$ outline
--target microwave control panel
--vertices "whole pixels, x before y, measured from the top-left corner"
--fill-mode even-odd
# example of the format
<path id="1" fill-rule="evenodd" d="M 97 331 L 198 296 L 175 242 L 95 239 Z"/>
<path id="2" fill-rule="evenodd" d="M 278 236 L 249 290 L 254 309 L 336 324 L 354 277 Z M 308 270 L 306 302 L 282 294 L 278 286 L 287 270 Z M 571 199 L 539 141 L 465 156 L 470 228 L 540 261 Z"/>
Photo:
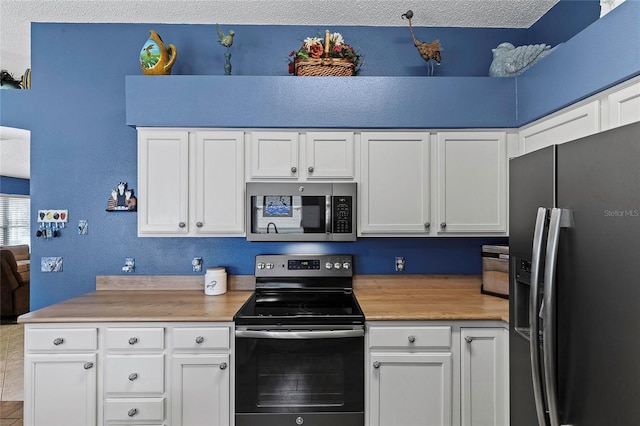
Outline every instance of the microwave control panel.
<path id="1" fill-rule="evenodd" d="M 353 205 L 351 196 L 333 196 L 333 226 L 332 233 L 352 233 Z"/>

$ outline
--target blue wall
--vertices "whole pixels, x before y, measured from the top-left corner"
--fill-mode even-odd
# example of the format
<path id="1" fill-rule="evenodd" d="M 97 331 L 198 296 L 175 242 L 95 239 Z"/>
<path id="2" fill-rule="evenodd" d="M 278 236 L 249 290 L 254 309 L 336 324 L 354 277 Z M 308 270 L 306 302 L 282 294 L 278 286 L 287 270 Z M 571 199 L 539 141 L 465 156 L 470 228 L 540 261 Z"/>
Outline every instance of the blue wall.
<path id="1" fill-rule="evenodd" d="M 32 28 L 32 91 L 11 105 L 28 104 L 29 108 L 1 114 L 2 125 L 31 129 L 31 182 L 32 212 L 42 209 L 69 209 L 69 225 L 58 238 L 45 241 L 32 237 L 32 255 L 35 264 L 42 256 L 61 256 L 64 260 L 63 273 L 32 273 L 32 308 L 35 309 L 94 290 L 95 276 L 121 274 L 125 257 L 136 257 L 136 274 L 191 274 L 190 261 L 193 256 L 203 256 L 206 266 L 224 265 L 234 274 L 251 274 L 254 254 L 293 251 L 349 252 L 356 255 L 356 274 L 392 273 L 394 256 L 405 256 L 408 273 L 447 273 L 476 274 L 481 271 L 480 246 L 489 243 L 505 243 L 506 239 L 463 238 L 401 239 L 363 238 L 354 243 L 313 245 L 309 244 L 267 244 L 249 243 L 240 238 L 137 238 L 136 213 L 109 213 L 105 211 L 110 191 L 122 180 L 137 189 L 136 131 L 125 123 L 125 76 L 140 74 L 137 58 L 150 28 L 156 29 L 166 42 L 178 45 L 178 61 L 173 74 L 223 75 L 223 50 L 215 41 L 215 27 L 203 25 L 89 24 L 59 24 L 33 23 Z M 439 38 L 444 46 L 444 64 L 436 69 L 436 76 L 485 76 L 491 61 L 490 49 L 506 39 L 518 45 L 524 43 L 528 36 L 526 30 L 418 28 L 415 35 L 424 42 Z M 316 28 L 275 26 L 255 27 L 238 25 L 225 27 L 238 33 L 231 51 L 234 75 L 286 75 L 287 53 L 298 46 L 301 39 L 316 32 Z M 365 55 L 361 76 L 423 76 L 426 68 L 414 48 L 404 21 L 396 28 L 333 27 Z M 82 219 L 89 220 L 89 233 L 85 236 L 77 235 L 77 222 Z M 291 93 L 292 97 L 319 95 L 306 93 Z M 14 99 L 0 94 L 1 100 Z"/>
<path id="2" fill-rule="evenodd" d="M 5 176 L 0 176 L 0 193 L 5 194 L 28 195 L 30 194 L 30 183 L 29 179 L 24 179 Z"/>

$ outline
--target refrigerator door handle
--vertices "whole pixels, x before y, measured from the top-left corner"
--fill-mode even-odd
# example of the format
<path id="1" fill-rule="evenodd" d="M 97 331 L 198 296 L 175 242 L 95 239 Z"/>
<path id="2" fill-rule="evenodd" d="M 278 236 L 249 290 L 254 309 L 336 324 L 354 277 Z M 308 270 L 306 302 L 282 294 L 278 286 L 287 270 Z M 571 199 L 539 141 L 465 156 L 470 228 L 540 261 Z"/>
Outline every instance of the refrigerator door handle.
<path id="1" fill-rule="evenodd" d="M 539 340 L 540 332 L 538 324 L 538 314 L 540 306 L 540 296 L 539 287 L 543 240 L 548 210 L 540 206 L 537 213 L 533 239 L 531 273 L 529 307 L 529 317 L 530 335 L 529 340 L 532 377 L 534 397 L 539 426 L 548 426 L 543 390 L 542 377 L 542 371 L 539 348 Z"/>
<path id="2" fill-rule="evenodd" d="M 555 284 L 559 242 L 560 229 L 572 227 L 573 223 L 571 211 L 564 209 L 552 208 L 547 243 L 544 278 L 544 293 L 545 316 L 543 324 L 543 350 L 545 386 L 549 416 L 551 426 L 560 426 L 559 412 L 557 392 L 556 361 L 555 357 L 556 349 L 556 328 L 557 322 L 556 288 Z"/>

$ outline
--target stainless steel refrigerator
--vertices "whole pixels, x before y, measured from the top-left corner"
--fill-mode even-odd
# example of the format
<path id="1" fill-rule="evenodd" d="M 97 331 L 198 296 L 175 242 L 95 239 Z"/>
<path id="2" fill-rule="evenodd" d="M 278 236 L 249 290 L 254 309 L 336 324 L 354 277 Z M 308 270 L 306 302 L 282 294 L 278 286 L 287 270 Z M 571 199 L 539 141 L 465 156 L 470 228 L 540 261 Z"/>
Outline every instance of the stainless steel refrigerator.
<path id="1" fill-rule="evenodd" d="M 558 425 L 585 426 L 640 425 L 640 123 L 635 123 L 564 144 L 549 147 L 510 160 L 510 400 L 511 426 Z"/>

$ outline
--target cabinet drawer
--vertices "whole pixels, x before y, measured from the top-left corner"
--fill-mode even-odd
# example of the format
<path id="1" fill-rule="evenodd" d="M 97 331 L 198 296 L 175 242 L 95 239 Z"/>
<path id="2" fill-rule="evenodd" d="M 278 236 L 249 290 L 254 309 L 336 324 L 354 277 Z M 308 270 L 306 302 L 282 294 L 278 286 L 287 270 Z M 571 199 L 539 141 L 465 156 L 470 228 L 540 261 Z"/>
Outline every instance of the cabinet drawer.
<path id="1" fill-rule="evenodd" d="M 163 422 L 165 416 L 164 411 L 164 398 L 107 398 L 105 401 L 105 421 L 125 421 L 129 422 L 148 421 Z"/>
<path id="2" fill-rule="evenodd" d="M 147 355 L 143 356 L 133 355 L 108 355 L 106 358 L 105 373 L 105 392 L 110 393 L 162 393 L 164 390 L 164 355 Z"/>
<path id="3" fill-rule="evenodd" d="M 370 335 L 369 337 L 370 347 L 385 347 L 408 348 L 434 348 L 439 349 L 451 347 L 451 327 L 447 326 L 407 327 L 392 327 L 376 326 L 369 329 Z"/>
<path id="4" fill-rule="evenodd" d="M 164 328 L 126 328 L 107 328 L 106 333 L 106 343 L 107 349 L 147 350 L 154 349 L 160 350 L 164 349 Z"/>
<path id="5" fill-rule="evenodd" d="M 230 333 L 229 328 L 225 327 L 212 328 L 208 327 L 176 328 L 173 331 L 173 345 L 174 349 L 228 349 L 230 345 Z"/>
<path id="6" fill-rule="evenodd" d="M 59 328 L 55 329 L 51 329 L 27 329 L 25 333 L 25 351 L 32 351 L 63 352 L 76 351 L 95 351 L 97 348 L 97 328 Z"/>

